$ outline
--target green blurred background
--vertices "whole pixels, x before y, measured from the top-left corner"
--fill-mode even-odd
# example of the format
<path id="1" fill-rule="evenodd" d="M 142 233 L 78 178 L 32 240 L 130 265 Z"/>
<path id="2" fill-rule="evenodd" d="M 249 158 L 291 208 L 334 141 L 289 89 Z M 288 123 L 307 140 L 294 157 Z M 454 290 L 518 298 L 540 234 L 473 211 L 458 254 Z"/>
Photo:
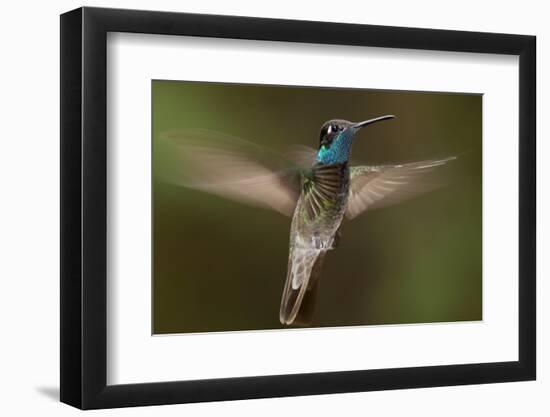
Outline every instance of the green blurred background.
<path id="1" fill-rule="evenodd" d="M 396 206 L 367 212 L 343 227 L 339 247 L 326 256 L 313 327 L 482 320 L 482 95 L 329 88 L 291 87 L 154 80 L 152 84 L 153 106 L 153 167 L 171 162 L 158 149 L 159 134 L 168 130 L 184 128 L 204 128 L 236 136 L 283 153 L 291 143 L 317 147 L 320 127 L 327 120 L 337 118 L 358 121 L 385 114 L 396 114 L 396 119 L 370 126 L 361 131 L 354 145 L 353 162 L 375 164 L 396 163 L 459 155 L 446 174 L 451 179 L 448 186 Z M 153 168 L 153 330 L 154 334 L 282 328 L 278 318 L 280 298 L 286 276 L 290 219 L 272 211 L 248 206 L 212 195 L 164 183 Z"/>

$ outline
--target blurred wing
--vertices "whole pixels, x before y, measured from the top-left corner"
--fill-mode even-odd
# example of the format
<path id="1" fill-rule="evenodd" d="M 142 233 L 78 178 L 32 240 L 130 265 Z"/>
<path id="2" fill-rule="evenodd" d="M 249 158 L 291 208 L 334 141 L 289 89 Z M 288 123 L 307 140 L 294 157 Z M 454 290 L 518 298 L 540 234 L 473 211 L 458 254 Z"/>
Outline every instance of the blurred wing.
<path id="1" fill-rule="evenodd" d="M 300 169 L 285 158 L 248 141 L 208 130 L 188 129 L 165 133 L 160 137 L 158 153 L 162 153 L 162 163 L 154 168 L 165 181 L 217 195 L 254 206 L 258 206 L 271 209 L 288 216 L 292 215 L 297 200 L 300 177 Z"/>
<path id="2" fill-rule="evenodd" d="M 318 150 L 308 146 L 296 144 L 289 146 L 288 155 L 289 159 L 299 166 L 304 167 L 309 167 L 316 163 L 316 159 L 318 152 Z M 353 157 L 349 162 L 352 164 L 354 163 Z"/>
<path id="3" fill-rule="evenodd" d="M 313 148 L 308 146 L 295 144 L 290 146 L 288 151 L 289 159 L 294 162 L 295 165 L 303 167 L 311 167 L 315 162 L 318 151 Z"/>
<path id="4" fill-rule="evenodd" d="M 303 247 L 293 247 L 289 259 L 287 277 L 281 300 L 280 313 L 280 319 L 281 323 L 286 325 L 297 324 L 309 324 L 313 314 L 313 309 L 318 281 L 322 263 L 326 250 Z M 306 298 L 307 303 L 304 302 Z"/>
<path id="5" fill-rule="evenodd" d="M 441 184 L 441 180 L 430 175 L 435 169 L 455 159 L 455 156 L 444 159 L 422 161 L 398 165 L 374 166 L 362 166 L 352 167 L 350 171 L 351 184 L 346 217 L 351 220 L 368 209 L 375 209 L 398 203 L 421 194 L 438 188 Z"/>

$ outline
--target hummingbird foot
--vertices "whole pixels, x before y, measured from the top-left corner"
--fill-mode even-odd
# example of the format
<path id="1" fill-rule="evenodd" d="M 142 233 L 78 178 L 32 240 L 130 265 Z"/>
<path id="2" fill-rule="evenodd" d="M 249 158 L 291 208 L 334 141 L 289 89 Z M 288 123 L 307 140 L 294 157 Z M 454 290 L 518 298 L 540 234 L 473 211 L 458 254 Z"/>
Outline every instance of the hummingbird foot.
<path id="1" fill-rule="evenodd" d="M 339 228 L 336 234 L 332 238 L 327 240 L 320 237 L 319 234 L 314 234 L 312 238 L 312 244 L 315 249 L 320 250 L 329 250 L 334 249 L 337 245 L 340 239 L 341 234 Z"/>
<path id="2" fill-rule="evenodd" d="M 324 250 L 331 249 L 332 245 L 332 239 L 328 241 L 327 241 L 323 239 L 317 234 L 315 234 L 312 238 L 312 244 L 314 248 L 320 250 Z"/>

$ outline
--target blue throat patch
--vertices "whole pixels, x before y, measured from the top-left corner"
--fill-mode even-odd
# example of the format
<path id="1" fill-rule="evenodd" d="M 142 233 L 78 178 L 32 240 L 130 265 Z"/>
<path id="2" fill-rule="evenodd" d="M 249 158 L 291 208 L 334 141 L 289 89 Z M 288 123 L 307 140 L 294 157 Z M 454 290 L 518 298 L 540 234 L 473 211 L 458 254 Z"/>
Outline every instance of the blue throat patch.
<path id="1" fill-rule="evenodd" d="M 330 146 L 323 145 L 319 150 L 316 160 L 323 164 L 329 165 L 347 162 L 350 158 L 351 148 L 355 132 L 351 129 L 346 129 L 337 136 L 333 141 Z"/>

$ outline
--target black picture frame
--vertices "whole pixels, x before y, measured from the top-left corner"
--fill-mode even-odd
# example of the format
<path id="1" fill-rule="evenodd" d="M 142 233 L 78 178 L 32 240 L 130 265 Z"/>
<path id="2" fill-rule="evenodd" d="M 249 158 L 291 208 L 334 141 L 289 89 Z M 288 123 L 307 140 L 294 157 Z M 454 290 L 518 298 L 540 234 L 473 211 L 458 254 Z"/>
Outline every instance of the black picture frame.
<path id="1" fill-rule="evenodd" d="M 536 38 L 532 36 L 287 20 L 83 7 L 61 15 L 61 351 L 61 401 L 82 409 L 88 409 L 334 393 L 534 380 L 536 376 L 536 135 Z M 119 385 L 107 385 L 106 301 L 107 181 L 106 41 L 108 32 L 120 32 L 276 41 L 519 55 L 519 361 L 506 362 L 282 375 Z"/>

